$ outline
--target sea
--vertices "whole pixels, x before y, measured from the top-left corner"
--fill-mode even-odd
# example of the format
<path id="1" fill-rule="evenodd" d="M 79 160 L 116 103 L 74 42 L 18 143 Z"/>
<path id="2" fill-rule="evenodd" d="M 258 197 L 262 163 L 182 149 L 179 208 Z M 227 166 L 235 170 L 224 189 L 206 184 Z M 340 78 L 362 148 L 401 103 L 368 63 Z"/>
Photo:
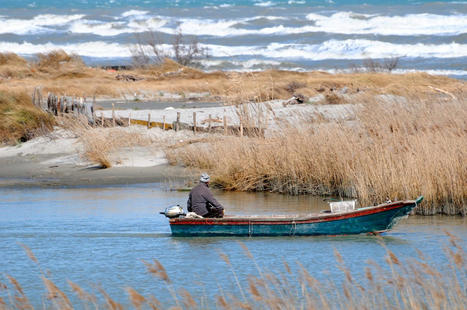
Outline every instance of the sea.
<path id="1" fill-rule="evenodd" d="M 275 69 L 303 71 L 316 70 L 331 72 L 341 72 L 352 71 L 362 67 L 369 60 L 382 63 L 387 60 L 399 59 L 394 73 L 421 71 L 438 75 L 444 75 L 467 80 L 467 1 L 393 0 L 269 0 L 174 0 L 0 0 L 0 52 L 13 52 L 27 57 L 57 49 L 80 55 L 88 65 L 129 65 L 135 44 L 151 34 L 158 38 L 162 48 L 170 51 L 171 43 L 179 31 L 187 41 L 195 40 L 208 51 L 209 57 L 201 60 L 199 64 L 206 71 L 225 70 L 248 71 Z"/>

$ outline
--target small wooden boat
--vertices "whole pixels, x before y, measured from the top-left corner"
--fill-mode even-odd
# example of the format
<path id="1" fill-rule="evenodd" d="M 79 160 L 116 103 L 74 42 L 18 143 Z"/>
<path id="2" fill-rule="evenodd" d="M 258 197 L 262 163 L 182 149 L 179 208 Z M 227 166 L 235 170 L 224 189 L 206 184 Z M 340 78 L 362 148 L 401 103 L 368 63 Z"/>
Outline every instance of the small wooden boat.
<path id="1" fill-rule="evenodd" d="M 423 200 L 423 195 L 414 200 L 389 202 L 375 206 L 340 212 L 328 212 L 303 216 L 251 216 L 245 217 L 227 216 L 223 218 L 193 218 L 183 217 L 171 218 L 169 222 L 173 236 L 284 236 L 325 235 L 336 235 L 359 234 L 365 233 L 374 234 L 388 231 L 401 219 L 405 217 Z"/>

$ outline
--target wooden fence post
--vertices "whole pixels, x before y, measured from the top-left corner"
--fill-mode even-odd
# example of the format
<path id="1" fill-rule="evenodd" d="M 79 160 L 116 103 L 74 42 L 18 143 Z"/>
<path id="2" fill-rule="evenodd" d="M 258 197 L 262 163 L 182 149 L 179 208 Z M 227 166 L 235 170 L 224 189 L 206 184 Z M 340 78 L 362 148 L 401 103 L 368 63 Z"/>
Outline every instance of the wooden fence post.
<path id="1" fill-rule="evenodd" d="M 32 95 L 32 101 L 33 105 L 36 105 L 36 89 L 35 87 Z"/>
<path id="2" fill-rule="evenodd" d="M 104 127 L 104 114 L 102 110 L 101 113 L 101 126 Z"/>
<path id="3" fill-rule="evenodd" d="M 208 117 L 208 131 L 210 134 L 211 130 L 211 114 L 209 114 Z"/>
<path id="4" fill-rule="evenodd" d="M 131 111 L 129 112 L 128 123 L 128 127 L 132 126 L 131 125 Z"/>
<path id="5" fill-rule="evenodd" d="M 147 128 L 150 129 L 151 127 L 151 115 L 152 114 L 148 113 L 148 117 Z"/>
<path id="6" fill-rule="evenodd" d="M 166 128 L 166 117 L 164 114 L 163 119 L 163 126 L 162 127 L 164 131 Z"/>
<path id="7" fill-rule="evenodd" d="M 240 136 L 243 137 L 243 124 L 240 120 Z"/>
<path id="8" fill-rule="evenodd" d="M 193 112 L 193 131 L 196 135 L 197 128 L 195 127 L 197 126 L 196 121 L 196 112 Z"/>
<path id="9" fill-rule="evenodd" d="M 177 112 L 176 127 L 176 131 L 179 131 L 180 129 L 180 112 Z"/>
<path id="10" fill-rule="evenodd" d="M 115 118 L 115 110 L 114 103 L 112 103 L 112 124 L 114 128 L 116 123 Z"/>
<path id="11" fill-rule="evenodd" d="M 224 113 L 223 119 L 224 131 L 224 135 L 227 135 L 227 117 Z"/>
<path id="12" fill-rule="evenodd" d="M 57 97 L 57 110 L 56 114 L 57 116 L 61 115 L 61 97 Z"/>

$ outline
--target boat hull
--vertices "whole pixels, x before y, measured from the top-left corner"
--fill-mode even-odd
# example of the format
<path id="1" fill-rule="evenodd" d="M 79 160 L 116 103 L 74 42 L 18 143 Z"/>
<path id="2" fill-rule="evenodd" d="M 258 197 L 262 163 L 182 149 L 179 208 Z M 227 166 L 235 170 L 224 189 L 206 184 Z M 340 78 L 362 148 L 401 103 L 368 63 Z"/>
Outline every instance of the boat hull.
<path id="1" fill-rule="evenodd" d="M 287 236 L 334 235 L 341 235 L 384 232 L 390 229 L 402 218 L 408 215 L 420 200 L 413 200 L 411 201 L 401 201 L 368 208 L 359 209 L 351 212 L 332 214 L 321 214 L 307 217 L 285 218 L 259 218 L 255 217 L 212 219 L 208 218 L 198 219 L 192 219 L 182 218 L 170 220 L 172 235 L 177 236 Z"/>

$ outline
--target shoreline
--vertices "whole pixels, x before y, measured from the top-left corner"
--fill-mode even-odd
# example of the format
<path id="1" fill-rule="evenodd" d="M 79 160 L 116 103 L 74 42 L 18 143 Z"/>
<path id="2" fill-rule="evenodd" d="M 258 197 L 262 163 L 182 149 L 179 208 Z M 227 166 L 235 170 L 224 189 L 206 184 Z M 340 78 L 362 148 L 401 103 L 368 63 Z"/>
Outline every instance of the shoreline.
<path id="1" fill-rule="evenodd" d="M 45 155 L 41 156 L 13 157 L 0 158 L 0 166 L 4 167 L 0 171 L 0 188 L 16 188 L 49 187 L 55 188 L 66 187 L 97 186 L 135 184 L 151 183 L 184 184 L 189 180 L 190 176 L 183 167 L 173 166 L 167 164 L 150 167 L 115 167 L 108 169 L 103 169 L 95 165 L 87 166 L 77 166 L 68 164 L 58 165 L 43 165 L 40 160 L 48 160 L 56 158 L 55 156 Z"/>

